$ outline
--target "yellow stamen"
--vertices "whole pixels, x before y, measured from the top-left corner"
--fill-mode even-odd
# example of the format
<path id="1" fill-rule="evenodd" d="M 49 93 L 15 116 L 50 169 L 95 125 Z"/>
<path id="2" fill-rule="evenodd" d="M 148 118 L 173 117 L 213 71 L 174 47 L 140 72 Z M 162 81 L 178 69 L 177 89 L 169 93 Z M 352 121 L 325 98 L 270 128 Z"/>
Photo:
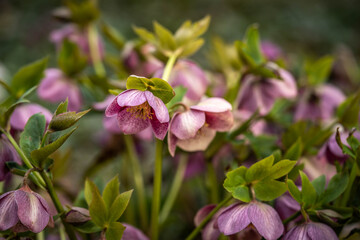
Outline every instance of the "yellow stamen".
<path id="1" fill-rule="evenodd" d="M 144 102 L 143 104 L 137 106 L 129 107 L 125 110 L 128 112 L 130 112 L 133 117 L 143 119 L 141 120 L 152 119 L 152 113 L 150 105 L 149 106 L 148 102 Z"/>

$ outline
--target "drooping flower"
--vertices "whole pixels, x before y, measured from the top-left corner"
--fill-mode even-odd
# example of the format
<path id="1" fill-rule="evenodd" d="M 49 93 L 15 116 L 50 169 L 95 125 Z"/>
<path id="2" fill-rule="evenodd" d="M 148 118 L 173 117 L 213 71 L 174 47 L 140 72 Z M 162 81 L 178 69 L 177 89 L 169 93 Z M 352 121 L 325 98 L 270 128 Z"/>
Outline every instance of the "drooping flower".
<path id="1" fill-rule="evenodd" d="M 44 115 L 47 123 L 51 121 L 52 117 L 52 113 L 50 111 L 43 107 L 37 104 L 29 103 L 31 104 L 24 104 L 17 107 L 15 109 L 10 118 L 10 124 L 13 129 L 19 130 L 23 130 L 29 118 L 35 114 L 40 113 Z"/>
<path id="2" fill-rule="evenodd" d="M 262 41 L 261 44 L 261 48 L 262 52 L 268 60 L 273 61 L 277 60 L 282 54 L 282 52 L 281 48 L 277 45 L 270 41 Z"/>
<path id="3" fill-rule="evenodd" d="M 220 231 L 225 235 L 230 235 L 235 234 L 242 231 L 248 227 L 254 226 L 259 234 L 267 240 L 276 240 L 282 235 L 284 231 L 284 227 L 280 218 L 277 212 L 270 206 L 260 202 L 254 201 L 247 204 L 245 203 L 236 203 L 226 208 L 220 215 L 217 219 L 217 224 Z"/>
<path id="4" fill-rule="evenodd" d="M 121 240 L 149 240 L 149 238 L 142 232 L 138 229 L 129 224 L 123 223 L 123 224 L 126 228 L 123 233 Z"/>
<path id="5" fill-rule="evenodd" d="M 14 148 L 8 140 L 3 136 L 4 135 L 0 136 L 0 181 L 3 181 L 9 176 L 10 170 L 7 168 L 6 163 L 11 161 L 21 164 L 21 160 L 19 156 Z"/>
<path id="6" fill-rule="evenodd" d="M 326 84 L 309 90 L 302 93 L 299 102 L 295 111 L 295 115 L 294 117 L 295 121 L 304 120 L 308 120 L 317 121 L 315 120 L 325 121 L 330 120 L 333 116 L 337 106 L 345 100 L 345 95 L 337 88 L 329 84 Z"/>
<path id="7" fill-rule="evenodd" d="M 222 132 L 230 130 L 233 124 L 233 116 L 231 112 L 232 106 L 226 100 L 219 98 L 209 98 L 196 105 L 186 109 L 182 112 L 176 112 L 173 117 L 170 123 L 168 141 L 169 152 L 173 157 L 175 154 L 176 146 L 178 146 L 184 150 L 191 152 L 196 151 L 204 151 L 213 139 L 217 131 Z"/>
<path id="8" fill-rule="evenodd" d="M 90 214 L 88 209 L 83 208 L 79 207 L 73 207 L 66 213 L 65 220 L 66 222 L 74 224 L 81 224 L 91 220 Z"/>
<path id="9" fill-rule="evenodd" d="M 282 220 L 284 220 L 288 218 L 294 214 L 298 211 L 300 211 L 300 207 L 301 208 L 298 202 L 290 196 L 290 195 L 288 192 L 286 193 L 275 200 L 275 208 L 279 215 Z"/>
<path id="10" fill-rule="evenodd" d="M 52 221 L 52 217 L 49 212 L 49 208 L 47 202 L 38 194 L 32 191 L 29 187 L 25 185 L 21 188 L 17 190 L 6 193 L 0 196 L 0 231 L 11 229 L 15 232 L 21 232 L 30 231 L 36 233 L 40 232 Z"/>
<path id="11" fill-rule="evenodd" d="M 237 98 L 238 108 L 240 115 L 247 119 L 258 109 L 260 115 L 265 115 L 269 113 L 277 99 L 284 98 L 289 99 L 293 98 L 297 96 L 297 89 L 295 80 L 291 74 L 287 71 L 278 67 L 277 71 L 281 79 L 264 78 L 257 76 L 251 74 L 244 77 L 242 81 L 242 85 Z"/>
<path id="12" fill-rule="evenodd" d="M 75 83 L 72 79 L 68 78 L 61 70 L 53 68 L 45 70 L 45 76 L 42 80 L 38 88 L 37 92 L 40 98 L 48 101 L 53 103 L 57 103 L 63 101 L 65 101 L 68 97 L 68 109 L 71 111 L 77 111 L 81 109 L 82 103 L 82 98 L 81 94 L 80 89 Z"/>
<path id="13" fill-rule="evenodd" d="M 198 101 L 202 98 L 206 91 L 209 84 L 209 82 L 203 70 L 197 65 L 193 62 L 188 60 L 179 60 L 175 65 L 170 75 L 169 80 L 170 85 L 174 87 L 178 86 L 182 86 L 188 89 L 187 90 L 185 97 L 192 101 Z M 161 77 L 163 73 L 163 69 L 156 71 L 153 77 Z"/>
<path id="14" fill-rule="evenodd" d="M 348 158 L 348 156 L 344 154 L 342 150 L 337 143 L 336 138 L 336 134 L 333 134 L 324 145 L 323 145 L 319 151 L 318 156 L 319 160 L 324 160 L 328 162 L 334 164 L 336 160 L 337 161 L 341 163 L 344 163 Z M 340 135 L 341 140 L 344 144 L 348 146 L 346 139 L 350 133 L 346 132 L 341 132 Z M 358 136 L 358 140 L 360 138 L 359 134 L 354 133 Z"/>
<path id="15" fill-rule="evenodd" d="M 155 96 L 149 91 L 142 91 L 134 89 L 130 89 L 121 93 L 117 96 L 115 98 L 107 108 L 104 114 L 108 117 L 116 116 L 120 130 L 125 134 L 135 134 L 140 132 L 151 126 L 156 138 L 163 140 L 167 132 L 169 124 L 169 114 L 165 105 L 161 99 Z"/>
<path id="16" fill-rule="evenodd" d="M 323 223 L 309 222 L 310 223 L 305 223 L 294 227 L 284 236 L 284 240 L 305 240 L 303 239 L 312 240 L 317 240 L 321 239 L 332 240 L 337 240 L 339 239 L 333 229 Z"/>

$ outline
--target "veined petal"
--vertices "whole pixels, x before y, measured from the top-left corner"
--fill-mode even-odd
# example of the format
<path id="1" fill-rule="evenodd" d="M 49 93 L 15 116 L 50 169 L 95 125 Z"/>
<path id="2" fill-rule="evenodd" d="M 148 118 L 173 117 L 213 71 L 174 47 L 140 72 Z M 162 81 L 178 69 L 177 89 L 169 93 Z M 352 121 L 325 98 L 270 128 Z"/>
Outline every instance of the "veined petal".
<path id="1" fill-rule="evenodd" d="M 190 110 L 185 112 L 179 113 L 173 116 L 171 123 L 170 131 L 180 139 L 187 139 L 192 138 L 196 135 L 199 130 L 205 123 L 205 113 L 200 111 L 192 110 Z"/>
<path id="2" fill-rule="evenodd" d="M 119 125 L 120 129 L 126 134 L 135 134 L 147 128 L 150 124 L 149 119 L 145 119 L 135 116 L 129 111 L 127 110 L 130 108 L 122 108 L 122 109 L 118 114 L 117 118 Z"/>
<path id="3" fill-rule="evenodd" d="M 129 106 L 137 106 L 142 104 L 146 101 L 145 92 L 135 89 L 130 89 L 120 93 L 117 97 L 117 102 L 120 107 Z"/>
<path id="4" fill-rule="evenodd" d="M 320 239 L 333 240 L 337 240 L 338 238 L 336 234 L 333 229 L 326 225 L 327 224 L 319 223 L 312 222 L 307 224 L 307 228 L 306 231 L 309 238 L 309 239 L 314 240 Z"/>
<path id="5" fill-rule="evenodd" d="M 161 99 L 155 96 L 149 91 L 145 91 L 145 96 L 149 104 L 152 108 L 153 109 L 157 119 L 158 119 L 159 122 L 164 123 L 169 122 L 169 115 L 168 110 L 166 106 Z"/>
<path id="6" fill-rule="evenodd" d="M 232 205 L 231 205 L 226 209 L 223 211 L 221 215 L 217 218 L 217 222 L 219 230 L 225 235 L 231 235 L 239 232 L 246 228 L 250 223 L 250 220 L 248 216 L 248 209 L 249 205 L 247 204 L 241 204 L 237 203 Z"/>
<path id="7" fill-rule="evenodd" d="M 156 115 L 153 115 L 153 116 L 150 120 L 151 125 L 155 135 L 155 137 L 161 140 L 163 140 L 165 137 L 168 130 L 169 124 L 169 122 L 166 122 L 162 123 L 158 120 Z"/>
<path id="8" fill-rule="evenodd" d="M 253 224 L 261 236 L 268 240 L 276 240 L 282 235 L 284 231 L 284 227 L 280 218 L 277 212 L 269 205 L 258 202 L 254 203 L 250 203 L 247 213 L 250 220 Z"/>
<path id="9" fill-rule="evenodd" d="M 121 239 L 124 240 L 149 240 L 149 238 L 143 233 L 138 229 L 128 224 L 123 223 L 123 224 L 126 228 Z"/>
<path id="10" fill-rule="evenodd" d="M 203 101 L 196 105 L 191 107 L 191 109 L 208 112 L 217 113 L 228 111 L 233 109 L 232 108 L 231 104 L 224 99 L 220 98 L 212 97 L 214 98 L 209 98 Z"/>
<path id="11" fill-rule="evenodd" d="M 193 138 L 186 139 L 182 140 L 183 139 L 178 139 L 177 145 L 184 150 L 191 152 L 198 151 L 202 151 L 206 150 L 209 145 L 214 138 L 216 134 L 216 131 L 212 129 L 205 126 L 201 128 L 200 129 Z"/>
<path id="12" fill-rule="evenodd" d="M 170 132 L 172 131 L 169 131 L 168 138 L 167 137 L 168 141 L 168 149 L 171 156 L 173 157 L 175 156 L 176 146 L 178 139 L 175 135 Z"/>
<path id="13" fill-rule="evenodd" d="M 3 231 L 15 226 L 19 219 L 17 215 L 17 207 L 14 196 L 14 190 L 10 192 L 4 193 L 4 194 L 0 196 L 0 231 Z"/>
<path id="14" fill-rule="evenodd" d="M 107 107 L 105 111 L 105 115 L 106 117 L 110 117 L 118 114 L 123 107 L 120 107 L 118 103 L 117 102 L 117 98 L 119 97 L 115 97 L 112 101 Z"/>
<path id="15" fill-rule="evenodd" d="M 232 112 L 230 110 L 220 113 L 205 112 L 206 118 L 206 122 L 209 126 L 208 127 L 213 129 L 217 131 L 224 132 L 229 131 L 232 127 L 234 123 L 234 118 Z"/>

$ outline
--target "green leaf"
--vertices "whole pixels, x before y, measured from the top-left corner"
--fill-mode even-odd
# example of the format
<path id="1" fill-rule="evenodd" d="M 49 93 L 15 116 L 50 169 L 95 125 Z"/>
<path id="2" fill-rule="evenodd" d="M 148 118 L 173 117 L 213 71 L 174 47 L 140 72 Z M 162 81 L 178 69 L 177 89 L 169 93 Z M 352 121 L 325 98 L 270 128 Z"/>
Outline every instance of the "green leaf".
<path id="1" fill-rule="evenodd" d="M 292 145 L 291 146 L 286 152 L 284 158 L 292 160 L 298 160 L 301 156 L 303 150 L 303 146 L 301 138 L 297 138 L 299 139 Z"/>
<path id="2" fill-rule="evenodd" d="M 295 165 L 292 170 L 288 173 L 288 178 L 294 180 L 294 181 L 298 178 L 299 174 L 299 170 L 303 170 L 305 165 L 304 163 L 300 163 L 302 164 Z"/>
<path id="3" fill-rule="evenodd" d="M 303 202 L 302 199 L 302 194 L 298 188 L 295 184 L 291 179 L 289 179 L 287 180 L 288 190 L 291 195 L 297 202 L 301 204 Z"/>
<path id="4" fill-rule="evenodd" d="M 300 171 L 300 174 L 302 182 L 302 200 L 306 205 L 310 206 L 314 204 L 315 204 L 317 195 L 316 191 L 314 187 L 311 183 L 308 178 L 304 172 Z"/>
<path id="5" fill-rule="evenodd" d="M 158 78 L 151 78 L 150 80 L 153 85 L 148 86 L 148 90 L 154 94 L 154 96 L 158 97 L 159 98 L 166 104 L 175 96 L 175 93 L 173 89 L 170 84 L 166 81 L 162 79 Z"/>
<path id="6" fill-rule="evenodd" d="M 270 172 L 272 166 L 274 161 L 274 159 L 273 155 L 272 155 L 268 157 L 262 160 L 261 160 L 254 164 L 247 170 L 245 178 L 247 182 L 251 182 L 255 180 L 261 180 L 267 177 Z"/>
<path id="7" fill-rule="evenodd" d="M 341 136 L 339 130 L 339 128 L 337 128 L 336 133 L 336 141 L 339 146 L 342 150 L 343 153 L 350 156 L 354 159 L 356 158 L 356 154 L 354 153 L 352 149 L 351 149 L 347 146 L 342 143 Z"/>
<path id="8" fill-rule="evenodd" d="M 53 116 L 53 117 L 49 125 L 49 129 L 53 130 L 54 131 L 61 131 L 69 128 L 72 126 L 77 122 L 86 114 L 90 111 L 92 110 L 91 109 L 77 113 L 75 112 L 67 112 L 63 113 Z"/>
<path id="9" fill-rule="evenodd" d="M 33 161 L 38 163 L 41 165 L 42 162 L 47 159 L 47 157 L 53 153 L 65 143 L 65 142 L 76 129 L 76 127 L 69 132 L 65 134 L 53 142 L 49 144 L 42 148 L 35 150 L 31 152 L 31 157 Z"/>
<path id="10" fill-rule="evenodd" d="M 322 175 L 312 181 L 312 185 L 313 185 L 318 195 L 322 194 L 325 188 L 326 180 L 326 179 L 325 175 Z"/>
<path id="11" fill-rule="evenodd" d="M 60 103 L 57 108 L 54 115 L 55 115 L 55 116 L 68 111 L 68 99 L 67 97 L 65 101 Z"/>
<path id="12" fill-rule="evenodd" d="M 89 210 L 92 221 L 97 225 L 102 228 L 104 228 L 107 222 L 108 216 L 108 210 L 104 201 L 102 198 L 98 189 L 94 183 L 88 180 L 90 188 L 92 195 L 91 204 L 90 202 Z"/>
<path id="13" fill-rule="evenodd" d="M 20 136 L 20 146 L 23 151 L 28 158 L 31 158 L 31 152 L 39 148 L 40 147 L 44 132 L 45 132 L 46 122 L 44 115 L 43 116 L 40 112 L 30 117 L 28 121 L 25 126 L 24 130 Z"/>
<path id="14" fill-rule="evenodd" d="M 138 27 L 134 26 L 133 25 L 133 29 L 136 34 L 142 39 L 147 42 L 154 44 L 156 44 L 156 38 L 154 34 L 143 28 Z"/>
<path id="15" fill-rule="evenodd" d="M 125 44 L 125 41 L 123 37 L 116 29 L 111 26 L 107 24 L 103 23 L 101 26 L 101 29 L 104 34 L 110 41 L 110 42 L 120 50 L 122 50 Z"/>
<path id="16" fill-rule="evenodd" d="M 87 57 L 81 52 L 79 48 L 75 43 L 71 42 L 67 39 L 65 39 L 62 44 L 62 46 L 59 52 L 58 57 L 58 64 L 61 70 L 68 76 L 72 76 L 80 72 L 87 66 L 87 61 L 88 63 Z"/>
<path id="17" fill-rule="evenodd" d="M 174 88 L 175 95 L 171 100 L 171 101 L 167 103 L 168 108 L 169 107 L 171 107 L 175 104 L 181 102 L 183 98 L 186 94 L 187 90 L 188 89 L 182 86 L 178 86 Z"/>
<path id="18" fill-rule="evenodd" d="M 253 187 L 255 192 L 256 198 L 263 201 L 271 201 L 279 197 L 286 192 L 287 188 L 286 189 L 286 184 L 283 182 L 277 181 L 273 179 L 266 178 L 261 181 L 256 183 Z"/>
<path id="19" fill-rule="evenodd" d="M 170 50 L 172 51 L 176 49 L 176 43 L 174 38 L 171 32 L 167 29 L 155 21 L 153 24 L 155 34 L 156 34 L 160 44 L 160 47 L 166 50 Z"/>
<path id="20" fill-rule="evenodd" d="M 251 199 L 249 189 L 245 184 L 246 184 L 245 177 L 245 173 L 246 175 L 247 168 L 243 166 L 228 172 L 226 175 L 226 178 L 223 185 L 226 190 L 232 194 L 234 198 L 238 199 L 245 202 L 249 202 Z"/>
<path id="21" fill-rule="evenodd" d="M 132 75 L 128 77 L 126 84 L 126 88 L 129 89 L 135 89 L 143 91 L 147 90 L 148 87 L 150 82 L 149 79 L 148 79 L 144 77 L 140 77 L 135 75 Z"/>
<path id="22" fill-rule="evenodd" d="M 84 192 L 84 196 L 87 204 L 89 207 L 92 200 L 92 185 L 93 183 L 88 179 L 86 179 L 85 183 Z"/>
<path id="23" fill-rule="evenodd" d="M 237 41 L 235 44 L 239 52 L 241 57 L 249 64 L 253 67 L 253 68 L 262 64 L 265 62 L 265 58 L 263 57 L 262 52 L 260 46 L 260 39 L 257 25 L 253 25 L 248 28 L 246 33 L 244 42 Z"/>
<path id="24" fill-rule="evenodd" d="M 345 127 L 350 128 L 354 127 L 358 125 L 358 114 L 360 110 L 360 91 L 355 94 L 350 96 L 338 107 L 336 115 L 339 119 L 339 123 L 343 125 Z"/>
<path id="25" fill-rule="evenodd" d="M 122 193 L 116 197 L 111 206 L 109 209 L 109 214 L 108 221 L 110 222 L 114 222 L 118 220 L 126 209 L 131 197 L 133 190 L 132 190 Z"/>
<path id="26" fill-rule="evenodd" d="M 178 56 L 182 58 L 188 57 L 192 55 L 198 51 L 203 45 L 204 44 L 204 40 L 202 39 L 198 39 L 194 41 L 193 41 L 182 47 L 182 50 L 180 55 Z"/>
<path id="27" fill-rule="evenodd" d="M 120 185 L 118 177 L 118 175 L 117 174 L 114 178 L 109 181 L 105 188 L 103 192 L 103 198 L 105 202 L 108 209 L 110 209 L 111 206 L 115 200 L 118 195 L 120 194 L 119 189 Z"/>
<path id="28" fill-rule="evenodd" d="M 96 225 L 95 225 L 93 221 L 88 221 L 84 223 L 83 224 L 74 226 L 76 230 L 83 233 L 87 233 L 88 234 L 102 231 L 102 228 Z"/>
<path id="29" fill-rule="evenodd" d="M 242 185 L 233 189 L 232 194 L 233 197 L 241 201 L 246 202 L 250 202 L 251 200 L 250 191 L 249 187 Z"/>
<path id="30" fill-rule="evenodd" d="M 330 202 L 334 200 L 340 196 L 345 190 L 348 184 L 349 179 L 348 175 L 347 175 L 339 173 L 334 176 L 331 179 L 327 187 L 327 188 L 320 198 L 321 202 L 325 204 Z"/>
<path id="31" fill-rule="evenodd" d="M 105 235 L 106 236 L 106 240 L 117 240 L 122 239 L 122 237 L 123 233 L 126 228 L 127 227 L 123 226 L 120 222 L 112 222 L 111 224 L 110 222 L 109 228 L 107 228 Z"/>
<path id="32" fill-rule="evenodd" d="M 273 179 L 277 179 L 289 173 L 295 165 L 296 163 L 296 161 L 285 160 L 281 160 L 273 166 L 272 166 L 268 175 L 267 174 L 267 178 Z"/>
<path id="33" fill-rule="evenodd" d="M 310 62 L 307 63 L 305 68 L 307 75 L 308 79 L 308 83 L 313 86 L 315 86 L 324 83 L 327 79 L 329 75 L 334 61 L 333 57 L 329 56 L 326 56 L 321 58 L 315 62 L 309 63 Z"/>
<path id="34" fill-rule="evenodd" d="M 43 73 L 47 65 L 48 59 L 47 57 L 22 67 L 16 74 L 15 74 L 11 81 L 11 82 L 10 86 L 12 90 L 16 95 L 17 99 L 18 98 L 22 95 L 29 89 L 33 87 L 39 83 L 39 82 L 43 77 Z"/>

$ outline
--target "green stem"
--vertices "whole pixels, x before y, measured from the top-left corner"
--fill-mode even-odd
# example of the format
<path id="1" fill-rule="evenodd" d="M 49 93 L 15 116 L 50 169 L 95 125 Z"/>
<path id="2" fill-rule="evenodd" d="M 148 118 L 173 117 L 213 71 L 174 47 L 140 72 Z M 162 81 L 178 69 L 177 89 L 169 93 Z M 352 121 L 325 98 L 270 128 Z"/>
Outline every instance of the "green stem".
<path id="1" fill-rule="evenodd" d="M 342 199 L 341 197 L 340 206 L 341 206 L 345 207 L 350 197 L 353 184 L 356 178 L 358 171 L 358 167 L 356 162 L 354 162 L 352 169 L 350 174 L 349 181 L 348 185 L 344 193 Z"/>
<path id="2" fill-rule="evenodd" d="M 100 77 L 105 77 L 106 73 L 106 72 L 101 60 L 101 56 L 99 50 L 99 41 L 97 30 L 95 25 L 94 24 L 90 24 L 88 27 L 88 39 L 89 43 L 91 60 L 93 64 L 96 74 Z"/>
<path id="3" fill-rule="evenodd" d="M 41 171 L 40 173 L 46 184 L 48 192 L 52 200 L 57 211 L 60 215 L 65 229 L 68 235 L 70 240 L 75 240 L 77 239 L 75 233 L 70 225 L 69 225 L 64 221 L 63 216 L 62 216 L 65 211 L 56 193 L 51 180 L 45 171 Z"/>
<path id="4" fill-rule="evenodd" d="M 184 155 L 181 155 L 179 165 L 178 165 L 176 173 L 168 195 L 163 207 L 160 213 L 160 224 L 163 224 L 166 220 L 172 208 L 177 197 L 183 181 L 187 164 L 188 160 L 188 156 L 186 154 L 182 154 Z"/>
<path id="5" fill-rule="evenodd" d="M 41 232 L 36 234 L 36 239 L 39 240 L 45 240 L 44 231 Z"/>
<path id="6" fill-rule="evenodd" d="M 151 224 L 151 238 L 152 240 L 156 240 L 158 239 L 159 231 L 159 213 L 161 198 L 161 192 L 162 170 L 162 161 L 163 143 L 162 141 L 157 139 L 156 142 L 155 164 L 154 175 L 153 200 L 152 198 Z"/>
<path id="7" fill-rule="evenodd" d="M 172 54 L 174 55 L 171 55 L 167 62 L 166 67 L 165 65 L 164 71 L 162 77 L 163 80 L 168 81 L 171 73 L 171 71 L 175 63 L 177 56 L 177 54 Z"/>
<path id="8" fill-rule="evenodd" d="M 41 143 L 41 147 L 43 147 L 44 146 L 49 133 L 49 132 L 47 129 L 44 135 Z"/>
<path id="9" fill-rule="evenodd" d="M 124 135 L 125 144 L 127 149 L 131 166 L 133 170 L 135 187 L 136 187 L 136 191 L 138 203 L 139 210 L 141 214 L 141 225 L 143 229 L 146 229 L 148 224 L 148 216 L 146 200 L 146 196 L 144 183 L 140 162 L 136 153 L 136 152 L 133 139 L 131 135 Z"/>
<path id="10" fill-rule="evenodd" d="M 200 232 L 202 229 L 208 222 L 217 212 L 220 208 L 221 208 L 232 199 L 232 196 L 229 196 L 217 205 L 203 220 L 191 233 L 186 239 L 187 240 L 191 240 L 195 238 Z"/>
<path id="11" fill-rule="evenodd" d="M 207 165 L 207 174 L 210 187 L 210 195 L 211 203 L 215 203 L 214 204 L 218 203 L 219 199 L 218 190 L 218 183 L 216 173 L 214 168 L 211 162 L 208 162 Z"/>
<path id="12" fill-rule="evenodd" d="M 296 212 L 292 215 L 283 221 L 284 226 L 285 225 L 291 221 L 297 218 L 301 213 L 301 211 L 298 211 Z"/>

